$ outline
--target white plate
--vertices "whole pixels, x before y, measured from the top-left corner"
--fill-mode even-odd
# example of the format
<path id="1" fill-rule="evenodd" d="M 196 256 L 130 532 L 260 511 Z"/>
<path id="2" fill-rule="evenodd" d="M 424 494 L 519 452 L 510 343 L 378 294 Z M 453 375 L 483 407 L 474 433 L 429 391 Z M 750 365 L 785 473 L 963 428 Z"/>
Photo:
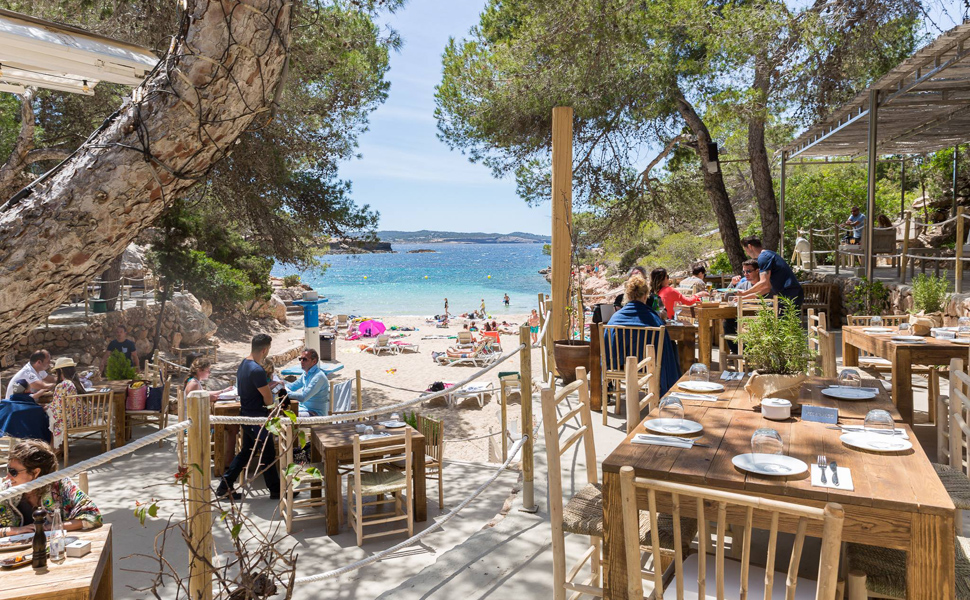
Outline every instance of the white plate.
<path id="1" fill-rule="evenodd" d="M 385 427 L 390 429 L 406 427 L 408 423 L 401 421 L 384 421 L 378 423 Z"/>
<path id="2" fill-rule="evenodd" d="M 926 338 L 921 336 L 907 335 L 897 335 L 890 338 L 894 341 L 913 343 L 926 343 Z"/>
<path id="3" fill-rule="evenodd" d="M 821 393 L 825 396 L 845 400 L 866 400 L 875 398 L 877 393 L 864 389 L 841 386 L 833 386 L 835 387 L 822 388 Z"/>
<path id="4" fill-rule="evenodd" d="M 808 470 L 808 465 L 799 459 L 784 455 L 746 453 L 733 457 L 732 462 L 734 466 L 742 470 L 762 475 L 775 476 L 787 476 L 800 475 Z"/>
<path id="5" fill-rule="evenodd" d="M 11 551 L 29 548 L 32 546 L 33 537 L 34 533 L 21 534 L 0 538 L 0 552 Z M 49 537 L 51 536 L 52 532 L 48 531 L 44 533 Z"/>
<path id="6" fill-rule="evenodd" d="M 696 433 L 703 430 L 703 426 L 699 423 L 686 419 L 660 418 L 644 421 L 644 425 L 648 430 L 660 433 L 680 435 L 687 435 Z"/>
<path id="7" fill-rule="evenodd" d="M 695 392 L 720 392 L 725 390 L 724 386 L 715 382 L 693 381 L 686 381 L 678 383 L 678 387 L 685 390 Z"/>
<path id="8" fill-rule="evenodd" d="M 950 340 L 952 343 L 965 345 L 970 344 L 970 338 L 962 337 L 964 338 L 955 338 Z"/>
<path id="9" fill-rule="evenodd" d="M 878 334 L 883 333 L 889 333 L 894 331 L 894 329 L 886 327 L 866 327 L 862 330 L 866 333 L 874 333 Z"/>
<path id="10" fill-rule="evenodd" d="M 877 452 L 895 452 L 904 451 L 912 448 L 912 443 L 908 440 L 903 439 L 899 436 L 892 436 L 875 433 L 861 432 L 851 432 L 840 435 L 840 440 L 847 445 L 857 448 Z"/>

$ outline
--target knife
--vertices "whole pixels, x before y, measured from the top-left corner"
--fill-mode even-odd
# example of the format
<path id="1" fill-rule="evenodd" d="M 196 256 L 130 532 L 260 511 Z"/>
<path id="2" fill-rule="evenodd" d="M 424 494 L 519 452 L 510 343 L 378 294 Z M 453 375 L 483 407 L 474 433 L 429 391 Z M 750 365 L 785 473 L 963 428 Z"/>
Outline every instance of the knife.
<path id="1" fill-rule="evenodd" d="M 839 485 L 838 474 L 837 469 L 838 467 L 836 461 L 832 461 L 828 464 L 832 472 L 832 481 L 834 486 L 838 487 Z"/>

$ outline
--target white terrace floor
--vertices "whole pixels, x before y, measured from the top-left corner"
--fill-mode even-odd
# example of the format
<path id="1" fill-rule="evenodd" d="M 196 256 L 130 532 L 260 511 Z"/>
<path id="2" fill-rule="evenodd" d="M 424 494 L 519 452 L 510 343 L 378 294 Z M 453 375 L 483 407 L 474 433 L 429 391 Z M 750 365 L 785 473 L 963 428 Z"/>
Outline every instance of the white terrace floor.
<path id="1" fill-rule="evenodd" d="M 522 513 L 517 471 L 506 472 L 474 502 L 437 532 L 427 536 L 422 543 L 341 578 L 297 586 L 293 598 L 373 599 L 437 598 L 466 600 L 552 597 L 550 533 L 546 500 L 546 464 L 541 432 L 536 449 L 536 500 L 541 510 L 536 514 Z M 151 553 L 155 537 L 162 528 L 162 519 L 149 520 L 143 528 L 132 514 L 136 501 L 160 499 L 160 517 L 177 511 L 178 488 L 170 484 L 175 462 L 172 443 L 150 447 L 90 472 L 90 490 L 108 521 L 114 525 L 114 598 L 146 598 L 150 594 L 131 589 L 148 585 L 149 575 L 132 571 L 152 568 L 151 560 L 131 556 Z M 298 577 L 342 567 L 400 542 L 401 537 L 380 538 L 359 548 L 347 527 L 333 539 L 325 535 L 322 520 L 297 523 L 293 536 L 283 542 L 297 544 L 299 555 Z M 493 474 L 496 465 L 449 462 L 445 471 L 446 507 L 455 505 Z M 598 460 L 604 459 L 623 438 L 624 420 L 611 417 L 609 427 L 602 427 L 598 412 L 593 418 Z M 278 527 L 276 503 L 269 500 L 260 480 L 253 498 L 246 500 L 246 510 L 261 527 Z M 585 484 L 583 453 L 577 449 L 563 464 L 564 491 L 569 496 Z M 173 565 L 187 565 L 187 552 L 179 539 L 169 539 L 164 555 Z M 436 482 L 429 481 L 428 523 L 416 524 L 416 532 L 442 516 L 436 501 Z M 926 407 L 925 383 L 914 379 L 917 411 Z M 97 443 L 79 444 L 72 457 L 79 461 L 96 451 Z M 919 436 L 931 458 L 935 451 L 934 439 L 926 427 Z M 228 532 L 219 529 L 217 520 L 216 548 L 227 548 Z M 583 539 L 567 541 L 567 555 L 576 556 Z M 513 495 L 512 509 L 505 518 L 495 519 Z M 175 598 L 174 587 L 158 590 L 161 598 Z M 541 414 L 537 396 L 534 403 L 537 425 Z"/>

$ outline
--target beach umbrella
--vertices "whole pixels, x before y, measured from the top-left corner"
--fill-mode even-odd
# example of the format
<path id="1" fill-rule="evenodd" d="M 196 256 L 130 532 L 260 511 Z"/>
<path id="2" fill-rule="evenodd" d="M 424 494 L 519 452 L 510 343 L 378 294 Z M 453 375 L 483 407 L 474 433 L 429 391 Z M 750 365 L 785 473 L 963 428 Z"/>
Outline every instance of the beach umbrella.
<path id="1" fill-rule="evenodd" d="M 358 327 L 358 330 L 361 335 L 365 337 L 375 337 L 385 332 L 386 328 L 382 322 L 375 320 L 367 320 L 360 323 Z"/>

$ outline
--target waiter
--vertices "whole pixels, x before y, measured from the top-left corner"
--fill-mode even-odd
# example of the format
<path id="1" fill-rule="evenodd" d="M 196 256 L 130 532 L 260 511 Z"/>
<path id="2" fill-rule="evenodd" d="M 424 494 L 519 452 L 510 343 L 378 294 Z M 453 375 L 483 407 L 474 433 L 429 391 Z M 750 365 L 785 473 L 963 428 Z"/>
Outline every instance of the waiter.
<path id="1" fill-rule="evenodd" d="M 751 258 L 757 260 L 759 279 L 747 290 L 739 294 L 739 298 L 749 298 L 759 296 L 785 297 L 791 299 L 800 310 L 804 299 L 804 291 L 787 262 L 777 253 L 763 248 L 761 240 L 756 237 L 748 237 L 741 240 L 745 253 Z"/>

